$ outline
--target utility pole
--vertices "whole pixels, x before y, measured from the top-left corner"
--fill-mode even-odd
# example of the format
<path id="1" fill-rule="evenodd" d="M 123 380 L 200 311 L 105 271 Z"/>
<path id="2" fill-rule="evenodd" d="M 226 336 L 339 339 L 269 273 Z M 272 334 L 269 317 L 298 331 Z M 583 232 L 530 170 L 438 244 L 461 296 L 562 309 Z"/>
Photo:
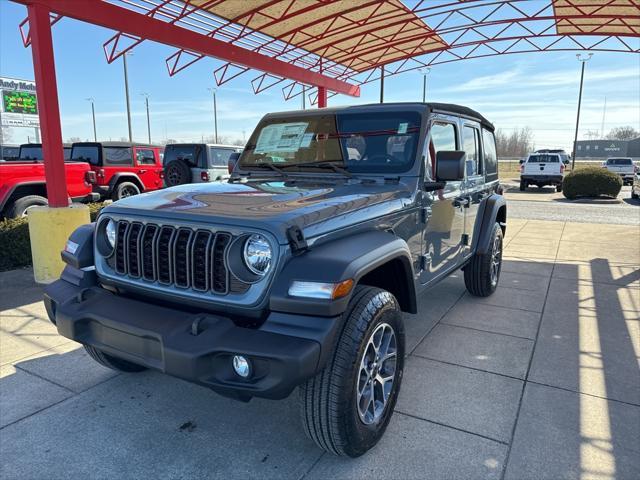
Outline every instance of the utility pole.
<path id="1" fill-rule="evenodd" d="M 604 102 L 603 113 L 601 126 L 601 130 L 600 139 L 604 139 L 604 133 L 605 121 L 607 102 L 607 98 L 605 95 Z"/>
<path id="2" fill-rule="evenodd" d="M 381 71 L 380 82 L 380 103 L 384 103 L 384 74 L 385 76 L 384 66 L 379 67 Z"/>
<path id="3" fill-rule="evenodd" d="M 208 88 L 209 91 L 212 92 L 213 100 L 214 125 L 214 141 L 217 145 L 218 141 L 218 136 L 217 117 L 217 113 L 216 92 L 217 88 Z"/>
<path id="4" fill-rule="evenodd" d="M 427 78 L 427 76 L 430 72 L 430 67 L 423 67 L 425 68 L 420 68 L 419 71 L 422 75 L 423 79 L 422 102 L 425 103 L 426 101 Z"/>
<path id="5" fill-rule="evenodd" d="M 127 62 L 126 57 L 132 53 L 126 51 L 122 56 L 123 60 L 124 78 L 125 89 L 126 105 L 127 110 L 128 130 L 129 142 L 133 144 L 132 131 L 131 118 L 130 101 L 129 92 L 128 79 Z"/>
<path id="6" fill-rule="evenodd" d="M 94 141 L 97 142 L 97 136 L 96 121 L 94 103 L 94 97 L 90 97 L 85 99 L 85 100 L 90 102 L 91 103 L 92 117 L 93 125 Z"/>
<path id="7" fill-rule="evenodd" d="M 150 123 L 149 102 L 149 94 L 144 92 L 140 94 L 145 98 L 146 114 L 147 119 L 148 139 L 148 143 L 151 144 L 151 136 Z"/>
<path id="8" fill-rule="evenodd" d="M 585 67 L 586 62 L 590 60 L 593 55 L 594 54 L 590 53 L 584 58 L 581 53 L 576 55 L 577 59 L 581 62 L 581 73 L 580 82 L 578 103 L 576 125 L 573 147 L 572 166 L 572 170 L 576 169 L 575 168 L 575 163 L 577 152 L 577 142 L 579 125 L 583 84 L 584 75 Z"/>
<path id="9" fill-rule="evenodd" d="M 303 110 L 306 109 L 306 86 L 304 85 L 302 85 L 302 108 Z"/>

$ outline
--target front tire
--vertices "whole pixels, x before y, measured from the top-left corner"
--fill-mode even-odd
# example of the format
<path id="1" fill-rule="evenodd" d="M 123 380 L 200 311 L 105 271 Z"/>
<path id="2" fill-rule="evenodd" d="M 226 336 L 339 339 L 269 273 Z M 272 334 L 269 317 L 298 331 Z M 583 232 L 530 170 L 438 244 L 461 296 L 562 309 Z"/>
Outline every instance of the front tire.
<path id="1" fill-rule="evenodd" d="M 464 269 L 464 275 L 465 285 L 469 293 L 474 296 L 483 297 L 487 297 L 494 293 L 497 287 L 501 270 L 502 261 L 503 235 L 500 225 L 496 222 L 493 226 L 492 230 L 490 248 L 488 252 L 483 254 L 475 253 Z"/>
<path id="2" fill-rule="evenodd" d="M 403 374 L 405 345 L 403 321 L 398 303 L 391 293 L 374 287 L 358 286 L 355 291 L 347 309 L 344 328 L 338 339 L 333 354 L 321 372 L 300 387 L 300 402 L 303 424 L 307 435 L 323 450 L 341 456 L 358 457 L 377 444 L 386 429 L 394 410 Z"/>
<path id="3" fill-rule="evenodd" d="M 146 370 L 146 368 L 137 364 L 109 355 L 89 345 L 83 345 L 86 351 L 95 361 L 104 366 L 113 370 L 121 372 L 140 372 Z"/>

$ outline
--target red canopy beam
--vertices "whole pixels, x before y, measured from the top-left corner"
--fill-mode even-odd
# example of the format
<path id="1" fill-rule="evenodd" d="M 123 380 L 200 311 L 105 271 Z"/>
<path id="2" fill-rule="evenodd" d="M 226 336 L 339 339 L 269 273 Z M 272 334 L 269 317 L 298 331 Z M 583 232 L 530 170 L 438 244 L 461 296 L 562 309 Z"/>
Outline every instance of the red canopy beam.
<path id="1" fill-rule="evenodd" d="M 29 5 L 38 5 L 61 15 L 130 34 L 161 43 L 259 70 L 268 73 L 351 96 L 360 96 L 359 86 L 329 77 L 249 50 L 230 43 L 224 42 L 136 12 L 101 1 L 93 0 L 90 5 L 74 0 L 14 0 L 18 3 Z"/>

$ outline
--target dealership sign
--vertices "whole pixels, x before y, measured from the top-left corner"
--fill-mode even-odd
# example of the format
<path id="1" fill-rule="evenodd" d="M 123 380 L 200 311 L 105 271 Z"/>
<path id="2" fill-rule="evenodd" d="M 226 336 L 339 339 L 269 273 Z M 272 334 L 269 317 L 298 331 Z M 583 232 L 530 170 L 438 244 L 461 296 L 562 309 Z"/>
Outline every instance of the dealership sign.
<path id="1" fill-rule="evenodd" d="M 39 127 L 39 122 L 35 82 L 23 80 L 0 77 L 0 120 L 2 126 L 13 127 Z"/>

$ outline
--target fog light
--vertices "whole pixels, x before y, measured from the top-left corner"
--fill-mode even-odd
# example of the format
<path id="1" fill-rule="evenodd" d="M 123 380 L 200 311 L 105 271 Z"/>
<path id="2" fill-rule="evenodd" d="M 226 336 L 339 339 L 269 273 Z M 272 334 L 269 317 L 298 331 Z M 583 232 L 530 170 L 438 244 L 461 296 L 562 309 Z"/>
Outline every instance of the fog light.
<path id="1" fill-rule="evenodd" d="M 247 378 L 251 372 L 250 364 L 247 358 L 243 357 L 245 356 L 235 355 L 232 360 L 234 370 L 236 374 L 243 378 Z"/>

